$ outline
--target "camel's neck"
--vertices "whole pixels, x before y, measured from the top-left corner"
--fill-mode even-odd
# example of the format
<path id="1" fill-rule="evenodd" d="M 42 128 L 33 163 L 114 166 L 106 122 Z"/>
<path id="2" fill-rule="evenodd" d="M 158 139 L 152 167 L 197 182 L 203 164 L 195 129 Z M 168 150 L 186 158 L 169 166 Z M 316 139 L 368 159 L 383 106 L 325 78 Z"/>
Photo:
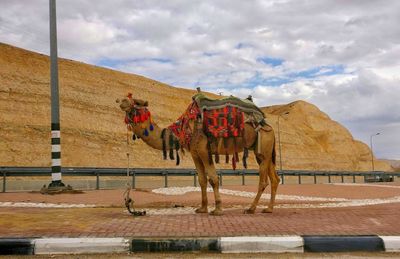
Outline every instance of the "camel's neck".
<path id="1" fill-rule="evenodd" d="M 153 125 L 153 129 L 151 132 L 150 127 L 150 123 L 151 122 L 147 121 L 133 126 L 133 130 L 134 134 L 138 136 L 147 144 L 155 149 L 160 150 L 162 150 L 162 140 L 161 136 L 162 130 L 157 124 L 153 122 L 152 125 Z M 146 137 L 144 132 L 146 128 L 148 133 Z"/>

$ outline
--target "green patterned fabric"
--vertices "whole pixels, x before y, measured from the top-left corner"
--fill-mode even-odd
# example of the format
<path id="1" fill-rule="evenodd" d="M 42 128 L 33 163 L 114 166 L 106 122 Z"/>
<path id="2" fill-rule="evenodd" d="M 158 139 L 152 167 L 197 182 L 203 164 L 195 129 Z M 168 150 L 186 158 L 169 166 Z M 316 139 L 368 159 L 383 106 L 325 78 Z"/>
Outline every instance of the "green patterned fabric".
<path id="1" fill-rule="evenodd" d="M 229 105 L 240 108 L 244 112 L 249 115 L 252 114 L 257 121 L 262 121 L 265 117 L 264 113 L 251 101 L 246 99 L 242 99 L 232 96 L 227 97 L 222 99 L 212 99 L 207 97 L 202 93 L 198 93 L 192 97 L 197 104 L 201 111 L 206 110 L 210 110 L 219 109 Z"/>

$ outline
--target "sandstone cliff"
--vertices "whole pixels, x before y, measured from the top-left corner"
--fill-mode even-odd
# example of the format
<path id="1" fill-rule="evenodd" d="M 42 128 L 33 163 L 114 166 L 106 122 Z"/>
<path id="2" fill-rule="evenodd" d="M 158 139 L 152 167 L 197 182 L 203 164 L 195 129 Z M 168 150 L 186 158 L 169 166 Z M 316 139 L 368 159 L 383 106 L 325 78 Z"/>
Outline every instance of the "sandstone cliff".
<path id="1" fill-rule="evenodd" d="M 60 58 L 59 66 L 60 104 L 62 159 L 62 166 L 123 167 L 127 165 L 126 151 L 131 154 L 131 167 L 175 167 L 174 161 L 163 161 L 161 152 L 150 148 L 140 141 L 126 145 L 126 128 L 123 122 L 124 115 L 115 102 L 116 98 L 124 96 L 128 92 L 132 92 L 134 96 L 149 101 L 151 111 L 155 120 L 162 127 L 168 126 L 178 117 L 190 102 L 194 91 L 172 87 L 141 76 L 124 73 Z M 0 43 L 0 166 L 50 166 L 50 108 L 49 57 Z M 267 119 L 276 130 L 278 114 L 289 113 L 280 118 L 280 125 L 282 152 L 282 165 L 284 169 L 353 170 L 370 170 L 370 151 L 367 145 L 353 139 L 347 130 L 311 104 L 302 101 L 298 101 L 290 104 L 263 108 L 267 115 Z M 376 161 L 376 170 L 392 170 L 388 163 Z M 194 167 L 190 157 L 185 156 L 180 167 Z M 253 168 L 257 165 L 252 156 L 249 160 L 249 166 Z M 279 169 L 279 150 L 277 160 Z M 222 164 L 220 167 L 230 168 Z"/>
<path id="2" fill-rule="evenodd" d="M 285 105 L 273 106 L 264 108 L 264 110 L 269 116 L 270 120 L 268 120 L 276 130 L 278 117 L 280 114 L 280 136 L 282 151 L 282 168 L 300 169 L 335 170 L 367 171 L 371 171 L 371 155 L 370 148 L 365 144 L 354 139 L 349 131 L 338 123 L 330 119 L 329 116 L 322 112 L 315 106 L 309 103 L 302 101 L 298 101 Z M 374 160 L 376 170 L 392 171 L 391 167 L 386 161 Z M 278 154 L 278 169 L 279 167 L 279 152 Z"/>

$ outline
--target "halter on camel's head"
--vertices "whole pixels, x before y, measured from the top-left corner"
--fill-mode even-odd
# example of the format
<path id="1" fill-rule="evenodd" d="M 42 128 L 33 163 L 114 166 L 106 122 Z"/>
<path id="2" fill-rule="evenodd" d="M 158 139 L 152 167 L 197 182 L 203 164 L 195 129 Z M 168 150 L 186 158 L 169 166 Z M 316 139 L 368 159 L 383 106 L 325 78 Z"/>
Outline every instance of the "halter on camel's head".
<path id="1" fill-rule="evenodd" d="M 153 131 L 154 127 L 150 112 L 147 108 L 148 106 L 148 102 L 143 100 L 137 99 L 132 98 L 132 94 L 128 92 L 128 95 L 121 100 L 119 99 L 116 100 L 117 103 L 120 103 L 120 107 L 123 112 L 124 110 L 126 114 L 125 118 L 125 122 L 129 130 L 132 130 L 132 126 L 135 126 L 139 124 L 143 124 L 149 120 L 149 126 L 148 124 L 149 129 L 146 127 L 143 128 L 143 135 L 148 136 L 149 130 Z"/>

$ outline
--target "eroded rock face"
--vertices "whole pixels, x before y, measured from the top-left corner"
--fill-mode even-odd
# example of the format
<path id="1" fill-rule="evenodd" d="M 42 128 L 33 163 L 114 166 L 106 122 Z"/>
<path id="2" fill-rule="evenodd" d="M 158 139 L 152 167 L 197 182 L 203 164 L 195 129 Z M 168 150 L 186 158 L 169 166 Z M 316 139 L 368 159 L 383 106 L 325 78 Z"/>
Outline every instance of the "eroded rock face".
<path id="1" fill-rule="evenodd" d="M 115 71 L 72 61 L 60 59 L 59 70 L 62 166 L 127 167 L 127 151 L 130 152 L 130 167 L 175 167 L 175 161 L 163 160 L 161 152 L 148 147 L 141 140 L 126 144 L 126 128 L 124 122 L 124 115 L 114 100 L 129 92 L 150 103 L 149 109 L 155 121 L 162 127 L 170 125 L 182 112 L 190 102 L 195 91 L 172 87 L 144 77 Z M 49 57 L 0 43 L 0 164 L 4 166 L 50 166 L 51 161 L 50 130 L 50 108 Z M 274 128 L 277 134 L 277 114 L 290 113 L 280 118 L 280 127 L 282 151 L 282 169 L 304 169 L 361 171 L 371 169 L 371 154 L 368 146 L 353 139 L 349 131 L 330 118 L 313 105 L 302 101 L 298 101 L 285 105 L 269 107 L 263 109 L 267 116 L 267 120 Z M 392 168 L 387 162 L 375 161 L 375 169 L 388 171 Z M 186 154 L 181 161 L 181 168 L 194 167 L 190 157 Z M 248 161 L 250 169 L 258 167 L 253 156 Z M 279 169 L 279 147 L 277 143 L 277 160 Z M 230 165 L 221 164 L 219 168 L 230 168 Z"/>
<path id="2" fill-rule="evenodd" d="M 309 103 L 302 101 L 297 101 L 286 105 L 281 105 L 264 108 L 264 110 L 269 116 L 269 121 L 276 130 L 277 126 L 278 115 L 288 113 L 280 117 L 280 129 L 282 152 L 282 167 L 292 169 L 338 170 L 361 171 L 371 171 L 371 153 L 369 147 L 365 144 L 354 139 L 349 131 L 337 122 L 332 120 L 315 106 Z M 387 162 L 374 160 L 376 170 L 390 171 L 393 169 Z M 279 164 L 279 149 L 277 159 Z M 278 150 L 280 145 L 277 145 Z"/>

